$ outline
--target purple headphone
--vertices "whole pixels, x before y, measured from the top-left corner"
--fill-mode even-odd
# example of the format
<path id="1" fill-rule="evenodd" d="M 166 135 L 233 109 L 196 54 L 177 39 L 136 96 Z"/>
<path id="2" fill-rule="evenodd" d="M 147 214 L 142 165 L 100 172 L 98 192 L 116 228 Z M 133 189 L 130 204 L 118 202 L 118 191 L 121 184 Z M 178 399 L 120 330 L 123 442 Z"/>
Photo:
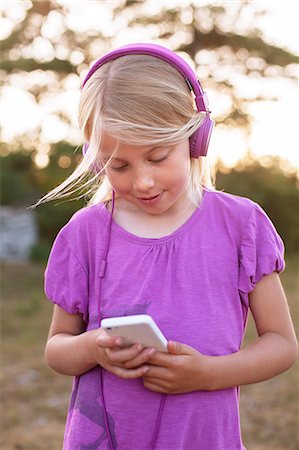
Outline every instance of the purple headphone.
<path id="1" fill-rule="evenodd" d="M 97 69 L 106 63 L 126 55 L 133 54 L 151 55 L 165 61 L 177 69 L 183 76 L 191 92 L 193 91 L 198 112 L 205 112 L 206 116 L 200 126 L 190 137 L 190 154 L 193 158 L 197 158 L 200 156 L 206 156 L 212 130 L 215 122 L 210 117 L 210 112 L 208 108 L 208 102 L 206 94 L 203 90 L 198 79 L 191 68 L 182 58 L 172 51 L 166 48 L 156 44 L 131 44 L 114 50 L 105 55 L 93 64 L 82 84 L 82 88 Z M 85 154 L 88 148 L 88 144 L 84 144 L 83 149 L 83 154 Z"/>

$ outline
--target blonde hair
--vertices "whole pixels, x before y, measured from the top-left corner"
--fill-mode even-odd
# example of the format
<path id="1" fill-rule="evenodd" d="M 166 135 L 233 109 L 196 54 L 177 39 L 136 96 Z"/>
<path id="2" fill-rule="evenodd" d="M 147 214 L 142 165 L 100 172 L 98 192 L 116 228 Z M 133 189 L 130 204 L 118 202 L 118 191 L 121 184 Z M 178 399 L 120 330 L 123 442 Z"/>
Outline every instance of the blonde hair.
<path id="1" fill-rule="evenodd" d="M 89 148 L 85 155 L 73 173 L 61 184 L 43 197 L 39 203 L 57 198 L 67 198 L 70 194 L 84 192 L 81 196 L 90 195 L 89 204 L 94 204 L 111 199 L 112 188 L 104 171 L 105 167 L 100 168 L 99 153 L 104 132 L 116 139 L 117 143 L 124 143 L 141 146 L 174 145 L 191 136 L 201 124 L 206 113 L 197 111 L 193 99 L 186 82 L 180 72 L 169 64 L 155 57 L 146 55 L 128 55 L 109 62 L 98 68 L 86 83 L 82 91 L 79 107 L 79 124 Z M 191 158 L 190 186 L 193 199 L 197 202 L 201 199 L 203 187 L 213 188 L 213 182 L 210 173 L 210 168 L 205 158 L 201 157 L 197 159 Z"/>

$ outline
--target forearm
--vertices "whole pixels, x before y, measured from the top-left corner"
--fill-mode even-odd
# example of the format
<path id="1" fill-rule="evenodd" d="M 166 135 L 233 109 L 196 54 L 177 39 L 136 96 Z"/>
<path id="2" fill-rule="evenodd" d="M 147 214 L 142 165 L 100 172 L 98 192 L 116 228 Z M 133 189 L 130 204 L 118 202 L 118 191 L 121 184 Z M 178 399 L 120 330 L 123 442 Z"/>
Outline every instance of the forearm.
<path id="1" fill-rule="evenodd" d="M 84 332 L 78 335 L 73 335 L 65 333 L 60 333 L 53 336 L 48 340 L 46 347 L 45 354 L 48 365 L 54 370 L 65 375 L 78 376 L 92 369 L 98 364 L 91 350 L 91 341 L 96 339 L 96 335 L 98 334 L 98 330 L 91 330 L 93 331 Z"/>
<path id="2" fill-rule="evenodd" d="M 266 380 L 287 370 L 295 363 L 297 356 L 297 348 L 295 342 L 294 344 L 278 333 L 272 332 L 267 332 L 261 336 L 255 341 L 239 352 L 224 356 L 208 357 L 209 371 L 210 375 L 207 390 L 215 390 L 250 384 Z"/>

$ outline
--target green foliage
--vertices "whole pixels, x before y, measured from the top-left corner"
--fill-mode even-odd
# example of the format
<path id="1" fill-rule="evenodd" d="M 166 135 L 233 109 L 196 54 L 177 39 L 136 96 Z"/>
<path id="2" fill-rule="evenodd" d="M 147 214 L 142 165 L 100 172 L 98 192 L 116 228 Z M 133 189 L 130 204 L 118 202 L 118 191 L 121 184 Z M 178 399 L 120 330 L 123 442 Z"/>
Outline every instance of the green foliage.
<path id="1" fill-rule="evenodd" d="M 1 70 L 9 72 L 18 70 L 27 72 L 31 72 L 35 70 L 41 70 L 45 71 L 47 70 L 51 70 L 57 73 L 66 74 L 64 75 L 74 72 L 76 72 L 76 68 L 67 60 L 62 60 L 55 58 L 48 62 L 41 62 L 37 61 L 32 58 L 20 58 L 17 60 L 2 60 L 0 63 L 0 68 Z"/>
<path id="2" fill-rule="evenodd" d="M 195 38 L 193 42 L 183 47 L 194 57 L 199 49 L 197 44 L 200 42 L 202 48 L 209 49 L 219 48 L 223 46 L 227 46 L 235 52 L 241 49 L 245 49 L 249 52 L 251 56 L 257 56 L 263 59 L 268 64 L 284 67 L 290 64 L 299 64 L 299 57 L 291 52 L 268 43 L 255 33 L 247 35 L 243 35 L 232 32 L 225 33 L 215 27 L 208 33 L 201 32 L 200 30 L 195 29 Z M 247 73 L 250 74 L 251 70 L 247 68 Z"/>
<path id="3" fill-rule="evenodd" d="M 34 201 L 34 197 L 36 194 L 34 187 L 31 182 L 30 174 L 35 170 L 30 154 L 27 152 L 21 151 L 16 153 L 12 153 L 7 156 L 0 158 L 0 169 L 1 173 L 0 186 L 1 186 L 0 193 L 0 203 L 3 205 L 15 205 L 13 206 L 28 204 Z"/>
<path id="4" fill-rule="evenodd" d="M 299 216 L 298 212 L 299 196 L 299 191 L 297 185 L 296 173 L 285 174 L 281 169 L 282 161 L 278 158 L 273 158 L 268 162 L 267 167 L 263 166 L 258 160 L 251 159 L 244 163 L 238 165 L 228 173 L 220 167 L 218 167 L 216 182 L 217 189 L 238 195 L 250 198 L 262 206 L 273 222 L 276 228 L 283 239 L 286 247 L 286 252 L 291 253 L 299 252 L 299 237 L 298 233 L 299 225 Z"/>
<path id="5" fill-rule="evenodd" d="M 51 249 L 51 246 L 49 242 L 43 241 L 41 240 L 35 244 L 31 249 L 30 256 L 30 260 L 33 262 L 38 263 L 42 263 L 47 260 L 48 257 Z"/>
<path id="6" fill-rule="evenodd" d="M 8 205 L 30 207 L 40 198 L 67 178 L 74 169 L 80 158 L 74 151 L 74 147 L 69 144 L 64 142 L 60 142 L 51 148 L 50 157 L 50 161 L 47 167 L 43 169 L 38 169 L 33 161 L 34 152 L 23 151 L 19 151 L 0 158 L 1 170 L 1 205 Z M 35 248 L 33 248 L 31 256 L 33 260 L 38 261 L 42 260 L 43 256 L 47 257 L 49 251 L 49 247 L 58 231 L 69 219 L 74 213 L 84 205 L 84 199 L 44 204 L 35 209 L 41 243 Z M 60 158 L 66 158 L 67 168 L 64 168 Z"/>
<path id="7" fill-rule="evenodd" d="M 60 203 L 55 203 L 53 202 L 41 205 L 36 210 L 36 214 L 40 236 L 47 242 L 52 242 L 55 237 L 57 233 L 66 223 L 76 211 L 83 207 L 84 202 L 81 198 L 80 200 L 65 201 Z"/>
<path id="8" fill-rule="evenodd" d="M 284 240 L 287 252 L 291 254 L 299 251 L 299 239 L 297 231 L 299 227 L 299 216 L 298 212 L 299 194 L 295 173 L 285 174 L 282 169 L 283 162 L 278 158 L 273 158 L 268 161 L 266 168 L 263 160 L 259 161 L 248 157 L 228 173 L 227 169 L 218 164 L 216 182 L 217 189 L 238 195 L 248 197 L 260 204 L 266 211 Z M 34 165 L 31 153 L 22 151 L 0 158 L 2 170 L 1 185 L 1 204 L 20 205 L 31 205 L 47 192 L 65 180 L 74 169 L 80 157 L 75 151 L 73 147 L 65 142 L 60 142 L 51 148 L 49 165 L 43 169 L 39 169 Z M 76 211 L 84 206 L 84 199 L 51 202 L 42 205 L 35 209 L 38 225 L 40 241 L 32 250 L 31 258 L 35 261 L 43 261 L 48 255 L 50 247 L 56 234 L 66 223 Z M 61 167 L 61 157 L 70 164 L 67 168 Z"/>
<path id="9" fill-rule="evenodd" d="M 50 162 L 46 168 L 35 171 L 34 183 L 37 189 L 41 194 L 38 196 L 40 197 L 61 183 L 72 173 L 80 158 L 80 156 L 74 152 L 74 147 L 65 142 L 61 142 L 52 147 L 50 157 Z M 36 209 L 36 213 L 40 235 L 46 242 L 52 242 L 57 233 L 77 210 L 83 207 L 84 203 L 84 199 L 55 201 L 49 203 L 43 204 Z M 61 163 L 61 158 L 66 158 L 69 165 L 65 169 Z"/>

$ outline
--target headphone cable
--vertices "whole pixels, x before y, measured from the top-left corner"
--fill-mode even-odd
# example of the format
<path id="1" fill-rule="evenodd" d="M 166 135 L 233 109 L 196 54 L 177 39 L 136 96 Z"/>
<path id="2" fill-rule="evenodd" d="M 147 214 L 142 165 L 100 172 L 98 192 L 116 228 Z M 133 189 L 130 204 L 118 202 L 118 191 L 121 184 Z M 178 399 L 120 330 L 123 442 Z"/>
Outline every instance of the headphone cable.
<path id="1" fill-rule="evenodd" d="M 100 278 L 99 285 L 99 295 L 98 314 L 99 326 L 101 319 L 101 304 L 102 284 L 105 273 L 107 263 L 107 259 L 109 248 L 111 236 L 112 221 L 114 209 L 115 201 L 115 194 L 112 190 L 112 205 L 110 217 L 108 227 L 108 235 L 106 240 L 106 244 L 104 252 L 104 256 L 100 266 L 99 277 Z M 106 432 L 108 440 L 111 450 L 114 450 L 114 447 L 109 425 L 108 414 L 105 401 L 103 383 L 103 368 L 99 365 L 100 371 L 100 395 L 103 408 Z"/>

